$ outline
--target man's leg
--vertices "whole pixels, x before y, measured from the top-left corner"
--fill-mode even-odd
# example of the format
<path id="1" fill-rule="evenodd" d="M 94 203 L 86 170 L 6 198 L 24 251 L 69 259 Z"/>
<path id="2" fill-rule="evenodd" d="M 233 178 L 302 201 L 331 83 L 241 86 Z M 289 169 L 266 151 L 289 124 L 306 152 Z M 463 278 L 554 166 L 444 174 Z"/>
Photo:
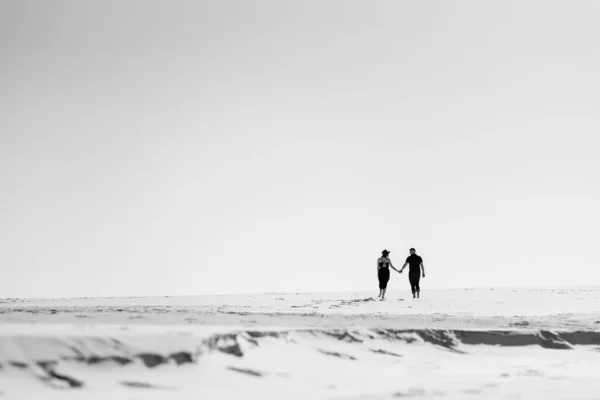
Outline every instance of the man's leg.
<path id="1" fill-rule="evenodd" d="M 420 296 L 420 274 L 417 274 L 415 277 L 415 287 L 417 295 L 417 298 L 421 297 Z"/>

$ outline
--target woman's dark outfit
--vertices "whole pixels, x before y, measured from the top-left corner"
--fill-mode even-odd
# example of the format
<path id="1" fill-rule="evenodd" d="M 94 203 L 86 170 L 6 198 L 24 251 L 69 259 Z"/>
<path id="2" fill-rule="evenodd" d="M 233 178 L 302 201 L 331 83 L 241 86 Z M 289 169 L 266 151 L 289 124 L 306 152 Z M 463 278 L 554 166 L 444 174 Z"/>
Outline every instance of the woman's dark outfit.
<path id="1" fill-rule="evenodd" d="M 379 288 L 381 289 L 385 289 L 387 288 L 387 284 L 390 278 L 389 261 L 379 261 L 378 276 L 379 284 Z"/>

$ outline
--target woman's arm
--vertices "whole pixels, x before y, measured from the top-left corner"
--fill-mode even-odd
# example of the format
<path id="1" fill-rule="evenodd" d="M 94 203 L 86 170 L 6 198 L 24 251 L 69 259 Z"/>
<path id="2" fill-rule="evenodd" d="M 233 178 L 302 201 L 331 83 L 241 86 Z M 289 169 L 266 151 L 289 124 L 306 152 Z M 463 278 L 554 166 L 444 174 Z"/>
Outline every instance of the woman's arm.
<path id="1" fill-rule="evenodd" d="M 390 267 L 396 271 L 396 272 L 400 273 L 400 271 L 394 267 L 390 259 L 389 265 L 390 263 Z"/>

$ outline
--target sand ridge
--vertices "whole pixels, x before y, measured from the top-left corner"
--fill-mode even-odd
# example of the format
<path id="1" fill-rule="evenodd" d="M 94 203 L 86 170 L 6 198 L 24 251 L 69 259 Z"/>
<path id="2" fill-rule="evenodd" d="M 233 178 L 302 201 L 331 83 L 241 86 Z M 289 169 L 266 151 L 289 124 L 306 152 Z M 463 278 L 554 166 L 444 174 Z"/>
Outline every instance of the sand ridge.
<path id="1" fill-rule="evenodd" d="M 388 301 L 376 302 L 370 292 L 177 297 L 25 300 L 8 299 L 0 300 L 0 391 L 4 398 L 60 397 L 129 399 L 133 396 L 158 399 L 196 399 L 200 396 L 215 399 L 261 398 L 320 399 L 462 398 L 476 394 L 488 398 L 510 398 L 516 393 L 524 397 L 556 399 L 592 399 L 600 389 L 600 289 L 589 288 L 564 289 L 483 289 L 423 292 L 430 297 L 414 300 L 393 290 Z"/>

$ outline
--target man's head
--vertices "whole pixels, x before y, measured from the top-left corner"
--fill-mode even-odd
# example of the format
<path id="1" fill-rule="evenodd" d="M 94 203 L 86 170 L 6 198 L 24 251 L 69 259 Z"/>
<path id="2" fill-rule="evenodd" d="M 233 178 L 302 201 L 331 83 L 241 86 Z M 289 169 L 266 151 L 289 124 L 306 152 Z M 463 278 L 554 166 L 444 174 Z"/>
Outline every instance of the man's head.
<path id="1" fill-rule="evenodd" d="M 416 250 L 414 248 L 410 248 L 410 250 L 409 250 L 411 255 L 412 255 L 416 254 Z"/>

